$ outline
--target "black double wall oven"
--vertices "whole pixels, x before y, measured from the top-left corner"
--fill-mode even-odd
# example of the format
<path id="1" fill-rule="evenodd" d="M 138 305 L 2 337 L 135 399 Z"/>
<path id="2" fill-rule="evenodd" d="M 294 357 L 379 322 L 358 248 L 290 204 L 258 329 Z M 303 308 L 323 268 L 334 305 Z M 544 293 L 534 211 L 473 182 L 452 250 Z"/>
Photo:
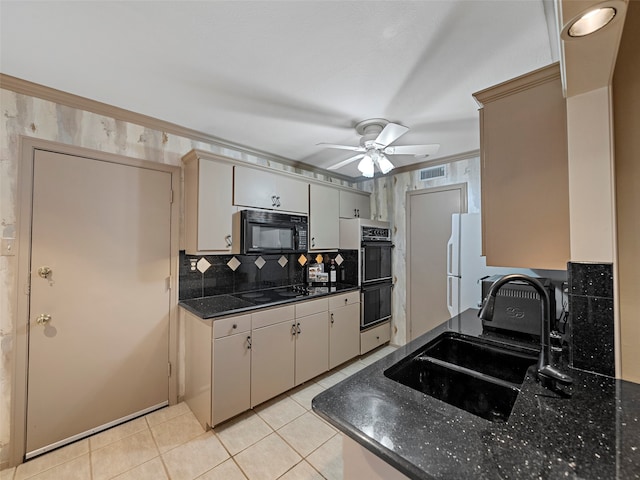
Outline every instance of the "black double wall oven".
<path id="1" fill-rule="evenodd" d="M 361 320 L 361 329 L 365 329 L 391 319 L 392 278 L 391 263 L 392 247 L 390 229 L 388 225 L 370 225 L 362 224 L 360 228 L 360 271 L 359 277 L 361 288 L 361 303 L 362 307 Z"/>

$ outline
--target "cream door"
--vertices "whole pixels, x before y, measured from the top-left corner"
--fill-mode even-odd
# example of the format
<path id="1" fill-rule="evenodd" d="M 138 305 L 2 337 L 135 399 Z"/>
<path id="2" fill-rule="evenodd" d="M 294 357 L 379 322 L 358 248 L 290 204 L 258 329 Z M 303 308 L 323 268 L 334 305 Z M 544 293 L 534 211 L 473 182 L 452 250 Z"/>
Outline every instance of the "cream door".
<path id="1" fill-rule="evenodd" d="M 310 244 L 309 246 L 311 250 L 338 249 L 339 245 L 339 190 L 322 185 L 310 184 L 310 200 L 309 229 Z"/>
<path id="2" fill-rule="evenodd" d="M 214 339 L 213 378 L 213 404 L 212 425 L 216 425 L 250 408 L 251 356 L 251 331 Z"/>
<path id="3" fill-rule="evenodd" d="M 331 369 L 353 358 L 359 354 L 360 340 L 360 332 L 359 328 L 360 314 L 360 303 L 354 303 L 335 309 L 330 312 L 330 319 L 329 368 Z"/>
<path id="4" fill-rule="evenodd" d="M 35 154 L 33 196 L 26 449 L 28 458 L 116 423 L 132 416 L 168 403 L 168 376 L 170 295 L 168 280 L 170 270 L 171 174 L 164 172 L 38 150 Z"/>
<path id="5" fill-rule="evenodd" d="M 466 211 L 466 189 L 458 185 L 446 187 L 410 192 L 407 199 L 408 230 L 407 247 L 407 276 L 409 341 L 414 339 L 450 318 L 447 302 L 447 244 L 451 234 L 451 214 Z"/>

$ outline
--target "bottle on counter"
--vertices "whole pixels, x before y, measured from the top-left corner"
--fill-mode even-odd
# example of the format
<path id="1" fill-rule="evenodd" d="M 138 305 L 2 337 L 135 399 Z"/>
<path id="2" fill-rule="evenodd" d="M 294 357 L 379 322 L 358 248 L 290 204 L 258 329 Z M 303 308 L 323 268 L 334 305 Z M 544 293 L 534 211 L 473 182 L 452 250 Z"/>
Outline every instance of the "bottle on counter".
<path id="1" fill-rule="evenodd" d="M 335 262 L 332 258 L 331 263 L 329 269 L 329 284 L 331 291 L 335 291 L 336 287 L 337 279 L 337 275 Z"/>

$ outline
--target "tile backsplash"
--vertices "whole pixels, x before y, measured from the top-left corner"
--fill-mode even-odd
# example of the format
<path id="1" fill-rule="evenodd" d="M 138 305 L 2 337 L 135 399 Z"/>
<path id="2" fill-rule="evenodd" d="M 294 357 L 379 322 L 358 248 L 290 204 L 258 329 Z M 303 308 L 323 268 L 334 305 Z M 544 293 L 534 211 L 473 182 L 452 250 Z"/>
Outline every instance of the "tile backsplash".
<path id="1" fill-rule="evenodd" d="M 308 263 L 316 261 L 316 257 L 320 255 L 327 266 L 339 253 L 351 259 L 354 253 L 350 251 L 330 252 L 316 252 L 305 254 L 263 254 L 241 255 L 189 255 L 181 250 L 179 272 L 179 299 L 182 300 L 224 294 L 235 293 L 295 284 L 306 283 Z M 354 278 L 353 274 L 346 275 L 353 267 L 353 262 L 345 262 L 338 270 L 339 281 Z"/>
<path id="2" fill-rule="evenodd" d="M 571 363 L 573 367 L 610 376 L 615 376 L 614 312 L 613 285 L 613 265 L 609 263 L 591 263 L 569 262 L 568 267 L 569 295 L 569 308 L 571 319 Z"/>

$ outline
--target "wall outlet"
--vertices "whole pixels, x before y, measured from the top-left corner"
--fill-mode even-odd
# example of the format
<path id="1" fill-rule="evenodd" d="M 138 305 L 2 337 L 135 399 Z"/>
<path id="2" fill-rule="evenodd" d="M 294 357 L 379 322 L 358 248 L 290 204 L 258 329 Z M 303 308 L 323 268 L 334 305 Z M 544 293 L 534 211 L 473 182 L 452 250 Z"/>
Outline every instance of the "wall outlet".
<path id="1" fill-rule="evenodd" d="M 0 244 L 0 256 L 11 256 L 15 255 L 15 238 L 6 238 L 2 237 Z"/>
<path id="2" fill-rule="evenodd" d="M 190 259 L 190 271 L 196 271 L 197 269 L 197 260 L 195 259 Z"/>

